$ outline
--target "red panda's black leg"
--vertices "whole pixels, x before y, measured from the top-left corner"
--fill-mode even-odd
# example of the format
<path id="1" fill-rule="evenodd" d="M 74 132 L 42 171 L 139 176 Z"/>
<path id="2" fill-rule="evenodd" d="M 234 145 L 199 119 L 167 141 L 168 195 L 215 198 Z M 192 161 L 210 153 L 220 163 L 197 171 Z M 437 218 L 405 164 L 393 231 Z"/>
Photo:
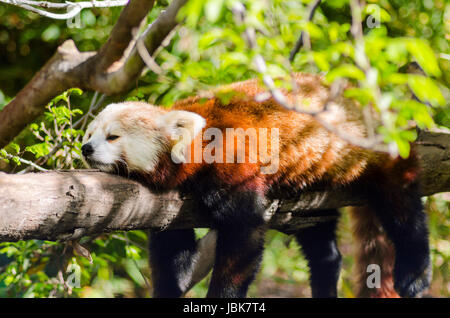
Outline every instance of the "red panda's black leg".
<path id="1" fill-rule="evenodd" d="M 336 234 L 336 229 L 339 213 L 337 210 L 314 211 L 314 215 L 323 215 L 336 217 L 336 219 L 321 223 L 315 226 L 302 229 L 296 233 L 296 237 L 310 268 L 310 282 L 313 297 L 318 298 L 333 298 L 337 297 L 337 285 L 342 263 L 342 257 L 337 247 Z"/>
<path id="2" fill-rule="evenodd" d="M 193 229 L 184 229 L 184 230 L 150 231 L 149 238 L 149 256 L 153 287 L 153 297 L 180 297 L 185 291 L 186 286 L 190 281 L 190 276 L 192 272 L 192 259 L 196 249 L 195 233 Z"/>
<path id="3" fill-rule="evenodd" d="M 245 297 L 249 286 L 259 268 L 263 253 L 265 235 L 267 227 L 263 217 L 264 209 L 262 195 L 257 192 L 241 188 L 225 189 L 214 186 L 210 183 L 204 187 L 197 187 L 203 207 L 200 209 L 212 219 L 213 226 L 217 231 L 217 241 L 215 262 L 212 276 L 207 296 L 215 298 L 220 297 Z"/>
<path id="4" fill-rule="evenodd" d="M 207 297 L 212 298 L 241 298 L 246 297 L 247 291 L 257 272 L 263 255 L 264 239 L 266 231 L 266 226 L 249 228 L 247 227 L 226 227 L 218 230 L 217 246 L 215 263 Z"/>
<path id="5" fill-rule="evenodd" d="M 418 183 L 415 182 L 406 186 L 382 183 L 370 185 L 368 194 L 370 205 L 375 212 L 387 235 L 394 245 L 395 249 L 394 286 L 399 295 L 403 297 L 414 297 L 418 295 L 428 287 L 431 279 L 427 218 L 423 210 Z"/>

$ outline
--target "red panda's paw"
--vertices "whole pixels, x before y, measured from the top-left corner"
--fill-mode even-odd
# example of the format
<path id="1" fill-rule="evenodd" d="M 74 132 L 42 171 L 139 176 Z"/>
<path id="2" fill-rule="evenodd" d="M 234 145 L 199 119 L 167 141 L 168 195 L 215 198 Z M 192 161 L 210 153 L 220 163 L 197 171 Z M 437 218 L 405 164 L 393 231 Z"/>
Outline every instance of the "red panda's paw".
<path id="1" fill-rule="evenodd" d="M 396 267 L 394 271 L 394 287 L 400 296 L 408 298 L 421 297 L 423 292 L 430 286 L 432 275 L 432 267 L 429 258 L 425 266 L 425 270 L 418 272 L 413 273 L 400 270 Z"/>

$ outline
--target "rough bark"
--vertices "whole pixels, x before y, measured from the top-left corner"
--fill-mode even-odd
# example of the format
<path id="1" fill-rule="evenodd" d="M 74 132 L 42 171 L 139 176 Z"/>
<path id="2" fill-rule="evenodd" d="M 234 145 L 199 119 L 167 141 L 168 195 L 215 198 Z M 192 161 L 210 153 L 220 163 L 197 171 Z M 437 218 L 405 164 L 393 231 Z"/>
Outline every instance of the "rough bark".
<path id="1" fill-rule="evenodd" d="M 151 228 L 164 229 L 203 227 L 209 227 L 209 220 L 196 212 L 192 198 L 182 198 L 175 192 L 158 195 L 151 192 L 139 183 L 116 176 L 88 170 L 60 171 L 19 175 L 0 174 L 0 241 L 14 241 L 26 239 L 66 240 L 118 230 L 147 229 Z M 320 209 L 335 208 L 364 203 L 364 198 L 359 197 L 347 190 L 317 190 L 304 192 L 299 198 L 273 200 L 267 203 L 267 218 L 271 218 L 271 227 L 285 232 L 292 232 L 301 227 L 313 225 L 317 222 L 327 220 L 323 217 L 305 216 L 305 212 Z M 426 132 L 422 134 L 417 142 L 423 168 L 423 180 L 422 185 L 424 196 L 439 192 L 450 191 L 450 134 Z"/>

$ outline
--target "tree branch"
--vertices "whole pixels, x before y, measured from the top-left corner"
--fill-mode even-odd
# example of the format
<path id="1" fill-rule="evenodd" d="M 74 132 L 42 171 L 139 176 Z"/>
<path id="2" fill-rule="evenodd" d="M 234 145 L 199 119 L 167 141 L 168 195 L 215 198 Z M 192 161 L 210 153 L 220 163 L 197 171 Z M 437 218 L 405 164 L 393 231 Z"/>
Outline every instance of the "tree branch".
<path id="1" fill-rule="evenodd" d="M 60 46 L 55 54 L 31 80 L 0 113 L 0 149 L 5 146 L 31 122 L 44 112 L 46 104 L 53 98 L 68 89 L 74 87 L 79 87 L 86 90 L 92 90 L 111 95 L 124 92 L 130 88 L 140 76 L 145 64 L 134 46 L 129 56 L 124 59 L 121 63 L 117 61 L 124 53 L 131 40 L 134 28 L 138 27 L 152 5 L 154 0 L 132 0 L 122 12 L 118 22 L 114 28 L 108 41 L 99 52 L 79 52 L 72 40 L 68 40 Z M 141 37 L 149 53 L 153 53 L 177 24 L 176 17 L 179 10 L 188 0 L 173 0 L 169 6 L 152 24 Z"/>

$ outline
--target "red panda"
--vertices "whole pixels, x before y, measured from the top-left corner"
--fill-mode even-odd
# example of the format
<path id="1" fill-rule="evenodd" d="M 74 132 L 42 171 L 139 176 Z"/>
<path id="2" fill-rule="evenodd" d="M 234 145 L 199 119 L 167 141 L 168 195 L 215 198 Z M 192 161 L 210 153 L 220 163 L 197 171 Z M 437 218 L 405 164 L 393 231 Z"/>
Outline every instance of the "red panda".
<path id="1" fill-rule="evenodd" d="M 267 90 L 257 80 L 249 80 L 220 87 L 219 92 L 233 92 L 231 99 L 192 97 L 176 102 L 170 110 L 140 102 L 126 102 L 107 106 L 88 126 L 83 142 L 82 154 L 90 166 L 138 180 L 157 192 L 173 189 L 194 195 L 200 211 L 209 217 L 218 233 L 215 262 L 208 297 L 244 297 L 258 269 L 262 256 L 267 222 L 264 217 L 264 199 L 287 191 L 294 195 L 309 187 L 320 185 L 332 188 L 343 187 L 367 197 L 369 208 L 353 210 L 355 237 L 359 240 L 360 250 L 357 258 L 360 296 L 411 297 L 419 295 L 429 284 L 429 253 L 427 224 L 421 203 L 419 184 L 419 168 L 414 150 L 408 159 L 392 158 L 388 155 L 349 144 L 324 128 L 312 116 L 284 108 L 271 98 L 258 102 L 258 96 Z M 178 297 L 183 293 L 181 280 L 184 272 L 189 271 L 196 245 L 193 230 L 152 231 L 149 239 L 154 295 L 158 297 Z M 310 267 L 312 295 L 316 297 L 336 297 L 341 258 L 336 242 L 336 220 L 315 227 L 299 231 L 296 235 Z M 319 116 L 353 136 L 364 138 L 367 134 L 359 107 L 351 100 L 339 97 Z M 331 94 L 319 76 L 298 73 L 295 78 L 298 89 L 294 92 L 283 91 L 288 99 L 310 110 L 320 110 Z M 383 276 L 380 288 L 370 289 L 366 285 L 367 267 L 371 263 L 380 265 Z M 338 214 L 333 209 L 311 213 Z"/>

